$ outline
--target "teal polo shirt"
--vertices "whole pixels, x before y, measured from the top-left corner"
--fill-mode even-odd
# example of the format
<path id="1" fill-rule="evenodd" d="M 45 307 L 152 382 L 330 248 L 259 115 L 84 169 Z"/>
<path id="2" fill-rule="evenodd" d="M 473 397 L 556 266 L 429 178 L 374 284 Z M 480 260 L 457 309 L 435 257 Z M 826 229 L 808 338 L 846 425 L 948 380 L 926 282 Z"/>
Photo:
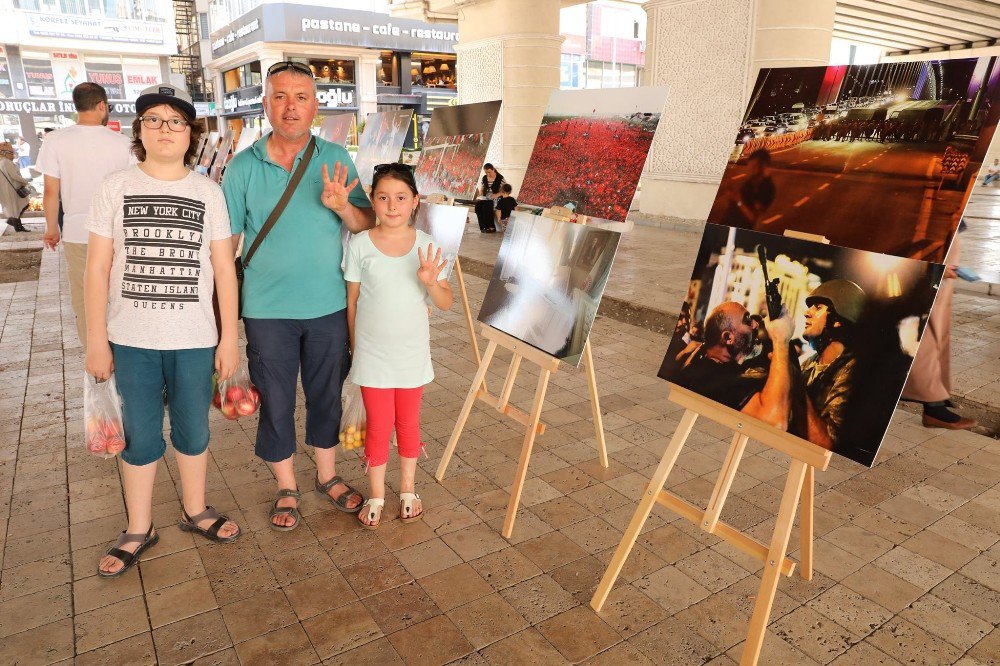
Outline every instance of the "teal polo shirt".
<path id="1" fill-rule="evenodd" d="M 320 198 L 323 189 L 322 166 L 326 164 L 332 178 L 336 162 L 348 167 L 348 183 L 357 177 L 355 166 L 346 148 L 317 137 L 315 151 L 306 172 L 283 212 L 257 250 L 245 272 L 243 288 L 243 315 L 252 318 L 279 319 L 309 319 L 324 316 L 346 308 L 346 287 L 341 267 L 343 250 L 340 217 L 322 205 Z M 222 186 L 229 212 L 233 235 L 245 234 L 243 249 L 245 255 L 291 179 L 291 173 L 268 158 L 266 143 L 272 134 L 268 133 L 249 148 L 235 155 L 227 166 Z M 350 202 L 358 208 L 369 208 L 371 204 L 359 183 L 349 195 Z M 296 156 L 293 168 L 297 167 L 305 152 L 305 148 Z"/>

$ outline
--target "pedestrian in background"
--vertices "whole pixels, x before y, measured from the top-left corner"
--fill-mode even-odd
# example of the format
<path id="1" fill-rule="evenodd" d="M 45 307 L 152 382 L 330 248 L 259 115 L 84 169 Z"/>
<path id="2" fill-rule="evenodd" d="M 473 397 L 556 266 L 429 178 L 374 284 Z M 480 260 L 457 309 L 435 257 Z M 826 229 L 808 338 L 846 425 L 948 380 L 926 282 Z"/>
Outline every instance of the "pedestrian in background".
<path id="1" fill-rule="evenodd" d="M 135 163 L 130 140 L 125 136 L 107 129 L 109 111 L 106 90 L 96 83 L 84 82 L 74 88 L 72 94 L 78 117 L 77 124 L 46 134 L 35 167 L 44 174 L 43 206 L 46 220 L 46 229 L 43 239 L 44 247 L 53 250 L 63 239 L 72 304 L 79 338 L 85 350 L 87 328 L 84 305 L 83 276 L 86 263 L 88 235 L 84 225 L 93 195 L 104 178 L 110 173 L 124 169 Z M 59 224 L 60 204 L 63 212 L 62 230 Z"/>
<path id="2" fill-rule="evenodd" d="M 14 162 L 16 154 L 11 142 L 0 143 L 0 211 L 6 218 L 6 223 L 14 227 L 16 231 L 23 232 L 27 231 L 20 219 L 24 209 L 28 206 L 29 200 L 27 196 L 20 196 L 28 185 L 28 181 Z"/>

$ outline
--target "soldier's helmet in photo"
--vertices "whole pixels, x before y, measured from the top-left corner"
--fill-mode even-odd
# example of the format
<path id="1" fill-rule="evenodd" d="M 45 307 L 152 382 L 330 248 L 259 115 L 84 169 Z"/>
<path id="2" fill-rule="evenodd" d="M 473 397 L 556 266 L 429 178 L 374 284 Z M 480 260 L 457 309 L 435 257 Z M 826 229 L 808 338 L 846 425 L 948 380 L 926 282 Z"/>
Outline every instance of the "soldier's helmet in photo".
<path id="1" fill-rule="evenodd" d="M 865 305 L 866 295 L 862 288 L 854 282 L 844 279 L 834 279 L 823 283 L 809 294 L 805 301 L 807 306 L 811 306 L 819 301 L 832 306 L 835 311 L 841 318 L 854 324 L 858 322 Z"/>

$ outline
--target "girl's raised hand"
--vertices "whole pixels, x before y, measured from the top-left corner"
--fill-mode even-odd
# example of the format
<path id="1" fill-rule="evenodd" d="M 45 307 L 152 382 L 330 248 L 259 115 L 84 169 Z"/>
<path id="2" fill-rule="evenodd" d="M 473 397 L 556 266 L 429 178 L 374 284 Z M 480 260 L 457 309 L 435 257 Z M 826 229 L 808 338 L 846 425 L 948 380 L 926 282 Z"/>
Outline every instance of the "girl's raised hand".
<path id="1" fill-rule="evenodd" d="M 333 178 L 330 178 L 327 164 L 322 165 L 323 189 L 321 196 L 321 203 L 326 207 L 334 212 L 339 214 L 344 211 L 349 203 L 349 195 L 360 180 L 356 178 L 347 184 L 348 168 L 337 161 L 334 166 Z"/>
<path id="2" fill-rule="evenodd" d="M 420 264 L 417 274 L 422 284 L 430 288 L 438 283 L 438 276 L 445 266 L 447 262 L 442 257 L 442 251 L 440 246 L 434 254 L 433 243 L 428 243 L 426 255 L 418 246 L 418 256 Z"/>

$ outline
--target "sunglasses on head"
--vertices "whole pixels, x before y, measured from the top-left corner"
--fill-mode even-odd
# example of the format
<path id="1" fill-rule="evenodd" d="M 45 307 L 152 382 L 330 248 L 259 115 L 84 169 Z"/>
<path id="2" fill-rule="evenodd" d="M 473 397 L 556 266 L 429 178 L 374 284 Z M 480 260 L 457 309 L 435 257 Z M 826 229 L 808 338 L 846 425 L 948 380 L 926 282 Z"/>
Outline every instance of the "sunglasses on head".
<path id="1" fill-rule="evenodd" d="M 383 164 L 374 165 L 374 174 L 377 174 L 385 172 L 410 173 L 411 169 L 408 165 L 401 163 L 387 163 Z"/>
<path id="2" fill-rule="evenodd" d="M 290 69 L 313 77 L 312 71 L 308 65 L 300 62 L 292 61 L 280 61 L 270 66 L 267 71 L 267 77 Z"/>

